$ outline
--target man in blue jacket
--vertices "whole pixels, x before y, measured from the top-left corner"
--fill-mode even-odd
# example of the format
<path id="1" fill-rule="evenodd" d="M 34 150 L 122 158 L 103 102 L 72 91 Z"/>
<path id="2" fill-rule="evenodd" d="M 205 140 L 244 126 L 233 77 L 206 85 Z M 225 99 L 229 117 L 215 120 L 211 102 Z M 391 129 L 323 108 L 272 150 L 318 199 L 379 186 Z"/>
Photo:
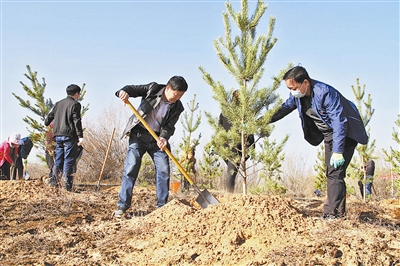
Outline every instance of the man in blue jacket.
<path id="1" fill-rule="evenodd" d="M 151 157 L 154 163 L 156 171 L 156 190 L 157 202 L 156 207 L 161 207 L 166 204 L 168 200 L 170 174 L 169 157 L 163 148 L 169 147 L 168 139 L 174 134 L 175 129 L 175 125 L 184 109 L 180 99 L 186 91 L 188 86 L 184 78 L 180 76 L 174 76 L 164 85 L 153 82 L 146 85 L 128 85 L 117 91 L 115 95 L 121 99 L 124 103 L 131 97 L 142 97 L 138 111 L 153 130 L 159 137 L 159 141 L 156 141 L 135 115 L 131 116 L 123 133 L 123 137 L 128 135 L 129 139 L 128 153 L 126 157 L 122 181 L 117 208 L 114 213 L 115 217 L 120 218 L 131 205 L 133 188 L 138 175 L 141 164 L 142 156 L 147 152 Z"/>
<path id="2" fill-rule="evenodd" d="M 312 145 L 317 146 L 323 141 L 325 146 L 325 158 L 327 181 L 327 199 L 324 206 L 324 212 L 321 218 L 326 219 L 339 218 L 345 216 L 346 212 L 346 185 L 344 179 L 346 175 L 346 170 L 350 162 L 357 144 L 367 144 L 368 138 L 363 122 L 355 105 L 344 97 L 335 89 L 332 86 L 310 78 L 305 68 L 297 66 L 292 68 L 285 74 L 283 78 L 290 91 L 290 96 L 272 118 L 271 122 L 277 121 L 284 117 L 296 109 L 298 110 L 304 134 L 304 138 Z"/>

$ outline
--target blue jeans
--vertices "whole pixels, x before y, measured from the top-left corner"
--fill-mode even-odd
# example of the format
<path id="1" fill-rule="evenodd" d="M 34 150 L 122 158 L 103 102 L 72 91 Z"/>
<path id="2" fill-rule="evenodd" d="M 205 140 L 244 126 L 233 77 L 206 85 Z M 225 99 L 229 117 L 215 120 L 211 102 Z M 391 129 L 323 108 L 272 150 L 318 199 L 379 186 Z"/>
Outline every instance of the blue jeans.
<path id="1" fill-rule="evenodd" d="M 367 182 L 366 185 L 366 195 L 371 195 L 372 193 L 372 182 Z"/>
<path id="2" fill-rule="evenodd" d="M 62 175 L 63 184 L 67 190 L 71 190 L 73 183 L 73 178 L 72 174 L 73 172 L 73 168 L 75 164 L 77 152 L 77 147 L 78 139 L 65 136 L 55 136 L 56 143 L 55 158 L 54 169 L 52 177 L 52 185 L 55 186 L 61 185 L 59 183 L 59 175 Z"/>
<path id="3" fill-rule="evenodd" d="M 373 176 L 367 175 L 366 178 L 366 185 L 365 187 L 366 195 L 371 195 L 372 193 L 372 188 Z M 358 183 L 360 191 L 362 197 L 364 197 L 364 188 L 363 179 L 361 180 L 359 180 Z"/>
<path id="4" fill-rule="evenodd" d="M 156 190 L 157 202 L 156 206 L 160 207 L 166 204 L 168 200 L 170 175 L 170 168 L 168 155 L 158 147 L 156 142 L 152 136 L 147 132 L 143 130 L 133 130 L 130 135 L 128 151 L 126 157 L 122 182 L 119 194 L 119 199 L 117 205 L 125 210 L 127 210 L 131 205 L 133 189 L 139 172 L 143 155 L 147 152 L 151 157 L 154 163 L 156 172 Z"/>

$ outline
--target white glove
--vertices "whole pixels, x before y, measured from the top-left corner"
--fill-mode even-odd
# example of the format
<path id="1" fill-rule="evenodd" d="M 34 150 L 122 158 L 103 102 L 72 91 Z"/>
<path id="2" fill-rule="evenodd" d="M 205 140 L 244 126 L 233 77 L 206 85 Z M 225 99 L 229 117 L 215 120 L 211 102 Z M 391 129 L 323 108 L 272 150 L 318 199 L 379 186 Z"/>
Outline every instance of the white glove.
<path id="1" fill-rule="evenodd" d="M 84 138 L 79 138 L 78 144 L 76 145 L 81 146 L 84 141 Z"/>

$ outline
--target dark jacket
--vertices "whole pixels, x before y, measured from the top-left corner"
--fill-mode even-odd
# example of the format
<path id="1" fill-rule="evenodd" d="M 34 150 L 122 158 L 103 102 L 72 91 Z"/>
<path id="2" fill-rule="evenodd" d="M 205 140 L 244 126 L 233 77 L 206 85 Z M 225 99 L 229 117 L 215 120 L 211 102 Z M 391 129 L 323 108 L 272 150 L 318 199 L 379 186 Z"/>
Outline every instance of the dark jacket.
<path id="1" fill-rule="evenodd" d="M 225 116 L 221 113 L 219 117 L 219 124 L 226 130 L 224 131 L 228 131 L 232 126 L 231 124 Z M 248 135 L 246 143 L 246 147 L 249 148 L 253 145 L 255 141 L 254 139 L 254 135 L 250 134 L 252 135 Z M 238 143 L 236 147 L 238 149 L 236 150 L 241 150 L 241 143 Z"/>
<path id="2" fill-rule="evenodd" d="M 375 162 L 373 160 L 369 160 L 366 164 L 366 169 L 365 171 L 367 176 L 374 176 L 375 168 Z"/>
<path id="3" fill-rule="evenodd" d="M 124 91 L 131 97 L 142 97 L 140 105 L 138 111 L 144 119 L 158 104 L 159 104 L 162 98 L 166 85 L 158 84 L 154 82 L 144 85 L 128 85 L 120 89 Z M 183 112 L 184 108 L 180 100 L 179 100 L 172 104 L 164 117 L 161 124 L 159 135 L 167 140 L 174 134 L 175 129 L 175 125 L 179 119 L 180 114 Z M 133 114 L 129 119 L 126 127 L 123 132 L 122 137 L 130 134 L 131 130 L 139 124 L 140 120 Z M 118 97 L 119 91 L 114 94 Z"/>
<path id="4" fill-rule="evenodd" d="M 33 144 L 30 138 L 28 137 L 26 137 L 21 139 L 23 142 L 23 144 L 19 146 L 19 157 L 23 159 L 27 159 L 28 156 L 30 152 L 33 147 Z"/>
<path id="5" fill-rule="evenodd" d="M 48 126 L 54 119 L 54 126 L 53 130 L 54 136 L 67 136 L 72 138 L 77 137 L 82 138 L 83 134 L 81 120 L 81 104 L 73 99 L 72 97 L 68 96 L 66 98 L 56 103 L 51 111 L 45 120 L 45 125 Z"/>
<path id="6" fill-rule="evenodd" d="M 355 105 L 344 97 L 335 89 L 329 85 L 318 81 L 312 80 L 311 107 L 316 113 L 321 120 L 333 130 L 333 146 L 332 151 L 338 153 L 344 153 L 345 138 L 349 137 L 361 144 L 367 144 L 368 138 L 363 122 Z M 271 122 L 274 122 L 284 117 L 297 108 L 302 124 L 305 139 L 311 144 L 315 146 L 319 145 L 324 138 L 322 133 L 308 116 L 303 114 L 302 106 L 300 100 L 294 97 L 290 94 L 289 98 L 284 102 L 276 114 L 272 117 Z"/>

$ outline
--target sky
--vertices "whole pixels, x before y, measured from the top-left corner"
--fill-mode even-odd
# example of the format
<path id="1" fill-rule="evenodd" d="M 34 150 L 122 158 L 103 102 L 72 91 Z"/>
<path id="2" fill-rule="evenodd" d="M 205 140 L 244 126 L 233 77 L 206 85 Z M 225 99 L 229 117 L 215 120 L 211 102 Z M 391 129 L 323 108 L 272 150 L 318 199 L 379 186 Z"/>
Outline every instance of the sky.
<path id="1" fill-rule="evenodd" d="M 82 105 L 91 104 L 82 122 L 100 117 L 105 108 L 111 105 L 123 105 L 113 94 L 125 85 L 144 84 L 151 82 L 166 83 L 173 75 L 182 75 L 187 81 L 190 87 L 181 100 L 185 106 L 195 96 L 202 114 L 202 122 L 195 134 L 202 133 L 200 148 L 211 138 L 212 130 L 208 124 L 204 110 L 218 116 L 220 111 L 218 103 L 212 99 L 212 90 L 205 82 L 198 68 L 203 67 L 216 81 L 220 81 L 227 88 L 236 88 L 237 84 L 218 60 L 213 44 L 214 40 L 224 35 L 223 15 L 226 1 L 28 1 L 1 0 L 1 86 L 0 97 L 1 127 L 0 140 L 4 141 L 14 132 L 18 132 L 24 137 L 28 132 L 22 118 L 33 113 L 21 107 L 12 93 L 29 100 L 19 81 L 28 85 L 29 81 L 23 75 L 27 73 L 26 64 L 38 73 L 39 80 L 46 79 L 45 98 L 51 98 L 54 103 L 66 97 L 65 88 L 70 84 L 85 85 L 87 92 Z M 264 65 L 265 71 L 259 86 L 267 87 L 272 84 L 271 77 L 276 74 L 290 62 L 304 66 L 312 78 L 332 85 L 350 100 L 355 100 L 350 86 L 355 85 L 357 77 L 371 98 L 375 112 L 370 123 L 371 139 L 376 139 L 376 152 L 398 146 L 392 139 L 393 128 L 398 129 L 395 124 L 399 110 L 399 1 L 332 1 L 265 1 L 268 7 L 257 28 L 257 35 L 267 34 L 270 16 L 277 18 L 273 34 L 278 40 L 270 52 Z M 304 141 L 297 110 L 275 124 L 275 129 L 271 137 L 279 142 L 287 133 L 290 137 L 284 149 L 287 156 L 295 156 L 304 163 L 314 163 L 318 149 Z M 171 141 L 176 143 L 181 142 L 183 127 L 178 121 L 176 132 Z M 284 101 L 290 94 L 283 81 L 277 92 Z M 235 10 L 240 12 L 240 1 L 231 1 Z M 249 14 L 253 13 L 257 1 L 250 1 Z"/>

